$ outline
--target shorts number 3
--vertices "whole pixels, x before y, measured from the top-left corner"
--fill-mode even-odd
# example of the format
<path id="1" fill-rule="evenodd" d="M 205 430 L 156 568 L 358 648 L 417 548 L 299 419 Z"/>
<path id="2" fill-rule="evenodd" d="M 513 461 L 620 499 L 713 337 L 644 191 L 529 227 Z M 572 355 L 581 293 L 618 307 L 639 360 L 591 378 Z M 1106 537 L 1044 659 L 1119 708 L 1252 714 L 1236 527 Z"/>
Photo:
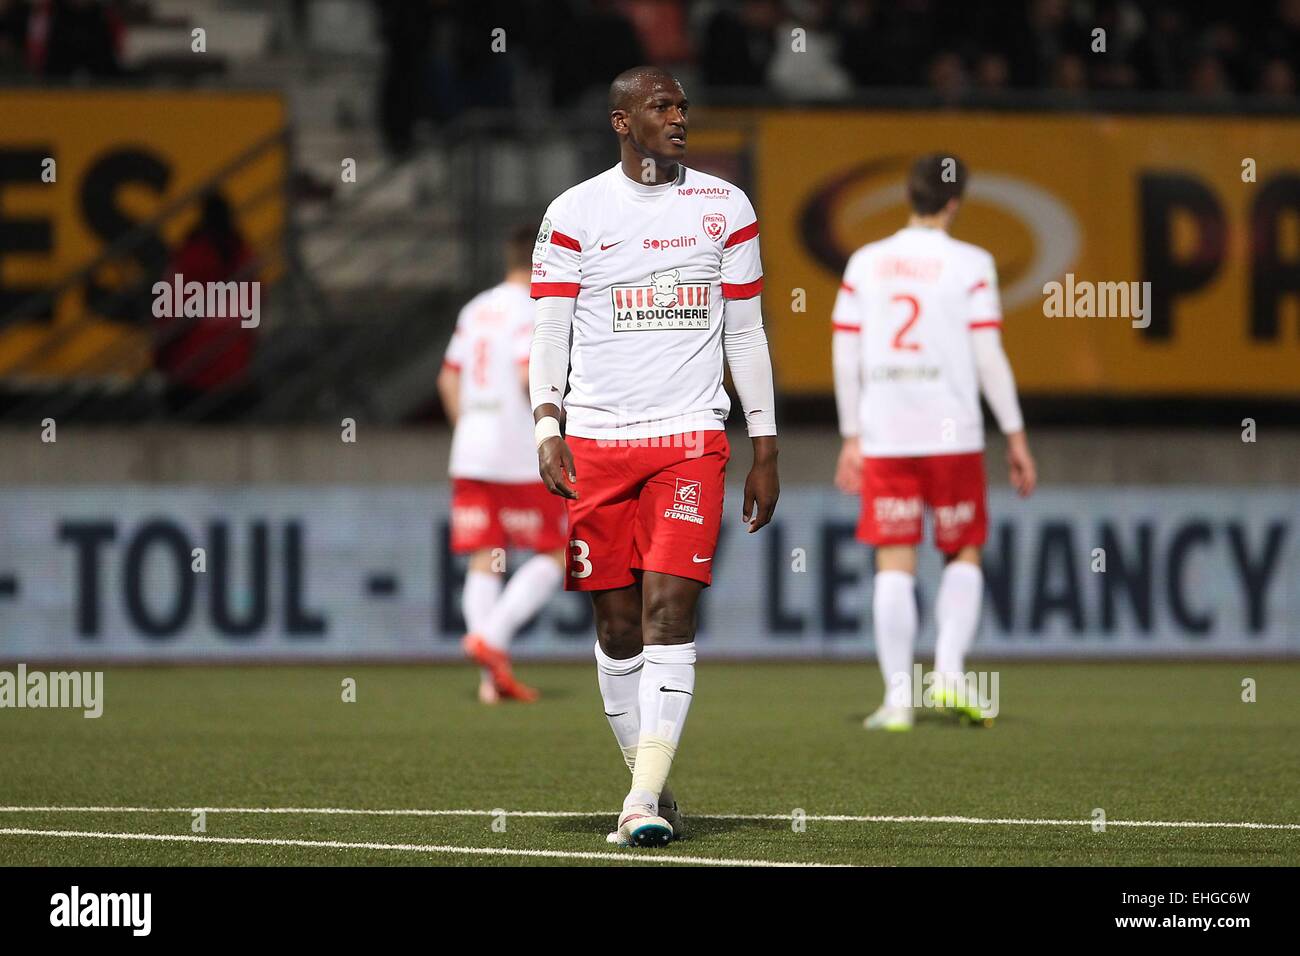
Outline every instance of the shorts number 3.
<path id="1" fill-rule="evenodd" d="M 569 544 L 572 550 L 570 575 L 575 578 L 587 578 L 592 572 L 592 564 L 588 559 L 590 552 L 589 545 L 581 539 L 572 539 Z"/>

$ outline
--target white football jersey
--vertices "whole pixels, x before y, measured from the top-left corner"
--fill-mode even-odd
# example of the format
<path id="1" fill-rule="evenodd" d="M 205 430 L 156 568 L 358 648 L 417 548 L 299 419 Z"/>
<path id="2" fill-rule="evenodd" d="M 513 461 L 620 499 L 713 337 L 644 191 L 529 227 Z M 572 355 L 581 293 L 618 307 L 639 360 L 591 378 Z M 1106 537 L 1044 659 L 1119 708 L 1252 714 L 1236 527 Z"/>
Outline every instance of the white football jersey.
<path id="1" fill-rule="evenodd" d="M 987 251 L 932 228 L 906 227 L 888 238 L 863 246 L 849 259 L 831 317 L 836 330 L 859 333 L 861 386 L 860 439 L 863 455 L 885 457 L 943 455 L 977 451 L 983 449 L 983 427 L 972 338 L 980 329 L 1000 327 L 1001 313 L 994 259 Z"/>
<path id="2" fill-rule="evenodd" d="M 589 438 L 642 438 L 722 428 L 731 406 L 723 384 L 723 300 L 756 296 L 762 287 L 757 218 L 745 192 L 724 180 L 680 166 L 676 182 L 652 186 L 631 180 L 618 165 L 564 192 L 549 206 L 534 250 L 532 297 L 571 296 L 576 299 L 570 358 L 569 394 L 563 399 L 569 434 Z"/>
<path id="3" fill-rule="evenodd" d="M 535 310 L 526 285 L 502 283 L 475 296 L 461 311 L 443 362 L 460 372 L 460 415 L 453 433 L 449 472 L 452 477 L 507 483 L 539 482 L 531 406 L 521 375 L 528 363 Z"/>

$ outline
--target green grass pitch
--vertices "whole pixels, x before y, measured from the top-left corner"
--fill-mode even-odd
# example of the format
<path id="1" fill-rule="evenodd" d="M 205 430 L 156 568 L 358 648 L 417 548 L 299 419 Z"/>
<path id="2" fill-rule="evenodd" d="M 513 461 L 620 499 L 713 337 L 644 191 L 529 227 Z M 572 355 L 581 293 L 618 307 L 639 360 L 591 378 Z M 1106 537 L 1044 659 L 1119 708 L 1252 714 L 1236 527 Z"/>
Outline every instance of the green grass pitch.
<path id="1" fill-rule="evenodd" d="M 64 831 L 65 836 L 0 834 L 0 865 L 564 865 L 669 862 L 677 858 L 869 865 L 1300 865 L 1300 663 L 1016 663 L 999 667 L 1001 715 L 992 729 L 966 728 L 926 713 L 910 734 L 867 733 L 860 722 L 879 697 L 879 674 L 871 664 L 704 664 L 672 780 L 690 823 L 688 838 L 665 850 L 620 850 L 604 842 L 629 781 L 597 696 L 593 664 L 524 665 L 519 674 L 544 692 L 539 704 L 483 707 L 474 700 L 475 672 L 463 666 L 292 666 L 107 668 L 104 715 L 96 721 L 67 710 L 0 710 L 0 830 Z M 192 832 L 193 807 L 538 811 L 534 816 L 206 812 L 206 831 Z M 827 815 L 1086 821 L 1079 825 L 815 819 Z M 1122 826 L 1119 821 L 1291 824 L 1289 828 Z M 56 807 L 175 808 L 164 812 L 83 812 Z M 738 819 L 744 815 L 791 815 L 808 814 L 803 828 L 786 819 Z M 1241 685 L 1247 676 L 1257 681 L 1257 702 L 1243 703 Z M 357 702 L 342 702 L 342 681 L 356 679 Z M 1106 812 L 1104 833 L 1089 826 L 1095 807 Z M 167 839 L 133 840 L 90 835 L 126 833 Z M 486 851 L 552 851 L 548 857 Z"/>

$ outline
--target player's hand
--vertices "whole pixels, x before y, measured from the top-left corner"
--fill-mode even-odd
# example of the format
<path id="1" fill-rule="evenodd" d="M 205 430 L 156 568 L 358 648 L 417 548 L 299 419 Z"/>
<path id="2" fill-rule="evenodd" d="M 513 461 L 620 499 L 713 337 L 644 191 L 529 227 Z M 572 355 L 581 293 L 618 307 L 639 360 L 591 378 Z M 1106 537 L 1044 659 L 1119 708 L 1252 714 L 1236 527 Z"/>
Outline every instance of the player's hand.
<path id="1" fill-rule="evenodd" d="M 753 533 L 769 523 L 774 513 L 780 490 L 776 457 L 775 438 L 755 438 L 755 459 L 745 481 L 742 518 L 748 526 L 748 532 Z"/>
<path id="2" fill-rule="evenodd" d="M 844 439 L 836 467 L 834 482 L 837 488 L 846 494 L 855 495 L 861 492 L 863 462 L 860 449 L 860 443 L 858 437 L 849 437 Z"/>
<path id="3" fill-rule="evenodd" d="M 570 499 L 578 499 L 578 492 L 573 486 L 577 480 L 573 457 L 571 452 L 563 438 L 557 436 L 549 438 L 538 447 L 539 475 L 549 492 Z"/>
<path id="4" fill-rule="evenodd" d="M 1007 435 L 1008 443 L 1007 459 L 1009 467 L 1009 478 L 1011 484 L 1022 498 L 1028 498 L 1035 489 L 1037 481 L 1035 462 L 1028 448 L 1027 440 L 1023 431 Z"/>

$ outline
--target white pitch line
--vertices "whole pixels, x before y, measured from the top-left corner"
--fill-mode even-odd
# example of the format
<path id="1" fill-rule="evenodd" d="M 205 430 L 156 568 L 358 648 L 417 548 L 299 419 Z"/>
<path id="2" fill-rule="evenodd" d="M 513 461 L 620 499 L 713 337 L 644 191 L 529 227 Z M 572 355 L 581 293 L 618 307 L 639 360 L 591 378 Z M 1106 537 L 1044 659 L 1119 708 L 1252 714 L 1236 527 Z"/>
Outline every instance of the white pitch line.
<path id="1" fill-rule="evenodd" d="M 170 842 L 314 848 L 381 850 L 439 854 L 553 858 L 571 860 L 597 860 L 630 863 L 673 863 L 701 865 L 745 867 L 821 867 L 827 864 L 786 862 L 674 855 L 607 852 L 543 850 L 443 845 L 406 844 L 239 837 L 225 837 L 144 833 L 0 828 L 0 836 L 35 836 L 157 842 Z"/>
<path id="2" fill-rule="evenodd" d="M 436 817 L 453 816 L 498 816 L 498 810 L 460 809 L 378 809 L 315 807 L 151 807 L 77 806 L 0 806 L 0 813 L 45 812 L 90 813 L 223 813 L 235 815 L 274 814 Z M 858 815 L 831 814 L 827 815 L 805 815 L 799 818 L 809 822 L 898 823 L 1043 826 L 1092 826 L 1099 821 L 1088 819 L 1010 818 L 987 818 L 951 815 L 938 816 Z M 1300 830 L 1300 823 L 1276 823 L 1204 821 L 1115 820 L 1107 819 L 1105 826 L 1144 828 Z M 586 811 L 504 810 L 504 816 L 520 818 L 586 818 L 616 815 L 616 811 Z M 793 821 L 791 814 L 712 814 L 690 813 L 688 819 L 732 821 Z"/>

